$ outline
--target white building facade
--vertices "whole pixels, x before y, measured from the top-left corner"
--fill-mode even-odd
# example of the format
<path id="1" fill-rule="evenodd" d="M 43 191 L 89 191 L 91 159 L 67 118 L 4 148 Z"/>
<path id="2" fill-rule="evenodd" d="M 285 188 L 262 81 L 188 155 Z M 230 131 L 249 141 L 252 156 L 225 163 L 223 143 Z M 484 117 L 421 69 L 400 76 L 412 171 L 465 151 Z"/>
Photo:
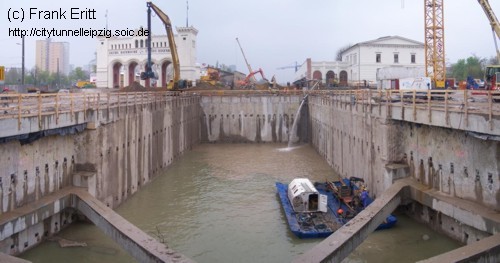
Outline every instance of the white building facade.
<path id="1" fill-rule="evenodd" d="M 371 85 L 375 85 L 378 69 L 390 67 L 425 67 L 425 52 L 423 43 L 402 37 L 398 36 L 388 36 L 369 41 L 357 43 L 344 51 L 341 55 L 343 61 L 319 62 L 315 62 L 308 59 L 304 62 L 296 73 L 295 78 L 295 82 L 304 79 L 313 79 L 320 80 L 327 86 L 337 82 L 339 86 Z"/>
<path id="2" fill-rule="evenodd" d="M 140 72 L 144 72 L 147 61 L 147 36 L 141 36 L 117 38 L 99 38 L 97 44 L 96 79 L 96 86 L 99 88 L 118 88 L 130 86 L 135 80 L 144 86 L 165 87 L 172 78 L 172 58 L 167 35 L 152 35 L 152 42 L 151 58 L 153 65 L 153 70 L 159 78 L 155 81 L 147 80 L 140 80 Z M 175 36 L 175 41 L 179 58 L 181 79 L 190 80 L 194 83 L 199 77 L 200 68 L 196 64 L 196 42 L 198 30 L 191 26 L 189 27 L 177 27 L 177 34 Z"/>

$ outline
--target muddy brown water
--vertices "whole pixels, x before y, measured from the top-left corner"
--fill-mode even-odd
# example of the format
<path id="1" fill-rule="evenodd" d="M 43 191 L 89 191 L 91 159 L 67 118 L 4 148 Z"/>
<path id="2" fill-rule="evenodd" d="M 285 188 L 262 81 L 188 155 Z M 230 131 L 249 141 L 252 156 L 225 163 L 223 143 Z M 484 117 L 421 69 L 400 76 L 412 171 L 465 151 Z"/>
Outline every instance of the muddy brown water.
<path id="1" fill-rule="evenodd" d="M 274 186 L 276 181 L 288 182 L 297 177 L 306 177 L 318 181 L 335 178 L 334 172 L 312 148 L 306 145 L 297 147 L 289 151 L 283 149 L 286 145 L 270 144 L 204 144 L 196 147 L 178 160 L 164 173 L 133 196 L 115 211 L 155 238 L 167 242 L 170 247 L 198 262 L 287 262 L 319 243 L 320 239 L 298 239 L 290 232 Z M 460 244 L 402 215 L 398 215 L 398 225 L 392 229 L 372 233 L 344 262 L 415 262 L 457 248 Z M 60 248 L 56 242 L 44 242 L 36 248 L 25 253 L 20 257 L 35 262 L 136 262 L 128 254 L 91 224 L 78 223 L 58 234 L 65 239 L 86 242 L 87 247 Z"/>

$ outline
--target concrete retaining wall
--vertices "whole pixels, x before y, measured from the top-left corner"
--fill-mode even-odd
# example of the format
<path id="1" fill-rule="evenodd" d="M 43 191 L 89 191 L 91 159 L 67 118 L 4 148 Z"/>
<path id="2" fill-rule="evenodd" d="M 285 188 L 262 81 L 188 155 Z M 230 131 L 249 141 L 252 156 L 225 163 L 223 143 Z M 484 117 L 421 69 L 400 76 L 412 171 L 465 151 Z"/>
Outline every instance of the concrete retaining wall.
<path id="1" fill-rule="evenodd" d="M 386 165 L 401 160 L 403 153 L 400 149 L 401 145 L 395 142 L 400 133 L 395 122 L 384 118 L 379 118 L 357 110 L 355 106 L 348 103 L 335 103 L 329 97 L 311 96 L 309 100 L 309 109 L 311 121 L 311 144 L 326 161 L 337 171 L 340 176 L 347 177 L 354 176 L 363 178 L 370 191 L 376 195 L 382 192 L 392 184 L 392 178 L 385 178 Z"/>
<path id="2" fill-rule="evenodd" d="M 97 175 L 95 178 L 88 178 L 89 192 L 109 206 L 113 208 L 139 189 L 142 185 L 146 184 L 182 154 L 200 141 L 199 124 L 199 97 L 173 97 L 165 102 L 156 102 L 139 108 L 132 106 L 126 109 L 122 108 L 120 114 L 116 109 L 110 112 L 102 111 L 98 119 L 101 124 L 94 130 L 89 130 L 75 137 L 75 148 L 79 149 L 76 155 L 77 162 L 84 164 L 88 163 L 93 165 Z"/>
<path id="3" fill-rule="evenodd" d="M 206 96 L 202 98 L 201 105 L 203 111 L 200 119 L 201 127 L 201 137 L 203 142 L 274 142 L 279 143 L 288 142 L 290 133 L 299 107 L 303 96 L 292 95 L 290 96 L 264 96 L 255 95 L 251 96 Z M 308 141 L 307 134 L 308 129 L 307 124 L 307 111 L 302 111 L 303 116 L 300 119 L 297 129 L 299 137 L 297 140 Z"/>
<path id="4" fill-rule="evenodd" d="M 500 222 L 498 214 L 500 207 L 500 143 L 496 141 L 461 130 L 392 119 L 389 108 L 384 107 L 364 105 L 357 105 L 352 101 L 347 100 L 340 102 L 328 96 L 311 96 L 309 102 L 309 109 L 311 121 L 311 144 L 341 176 L 356 176 L 364 178 L 372 194 L 379 195 L 391 186 L 396 178 L 411 177 L 422 184 L 424 188 L 436 193 L 435 198 L 429 198 L 420 193 L 412 195 L 412 201 L 405 206 L 407 214 L 420 221 L 428 224 L 434 229 L 464 243 L 471 243 L 498 232 L 498 224 L 484 222 Z M 469 208 L 456 209 L 467 202 Z"/>
<path id="5" fill-rule="evenodd" d="M 449 196 L 472 201 L 495 210 L 500 210 L 500 142 L 491 140 L 483 140 L 470 135 L 463 131 L 423 125 L 418 125 L 407 122 L 398 122 L 397 125 L 401 135 L 397 141 L 401 145 L 400 149 L 407 155 L 411 173 L 417 180 Z"/>
<path id="6" fill-rule="evenodd" d="M 358 176 L 364 178 L 374 194 L 379 194 L 392 184 L 392 178 L 387 177 L 390 165 L 400 163 L 409 165 L 408 174 L 414 177 L 424 184 L 434 188 L 447 195 L 472 201 L 495 210 L 500 210 L 500 143 L 496 141 L 479 139 L 464 131 L 420 124 L 407 121 L 394 120 L 384 116 L 384 109 L 362 107 L 350 102 L 338 102 L 327 96 L 311 96 L 308 104 L 311 117 L 311 144 L 341 176 Z"/>
<path id="7" fill-rule="evenodd" d="M 161 97 L 149 104 L 103 109 L 89 113 L 93 118 L 88 129 L 78 134 L 64 136 L 56 135 L 44 137 L 22 146 L 18 140 L 0 144 L 0 153 L 4 158 L 0 158 L 0 216 L 4 217 L 16 209 L 20 209 L 51 193 L 56 193 L 71 185 L 88 187 L 89 193 L 113 209 L 150 181 L 184 152 L 200 142 L 200 98 L 196 96 Z M 18 254 L 41 241 L 42 237 L 56 233 L 65 225 L 71 223 L 72 213 L 62 212 L 64 207 L 58 207 L 54 213 L 37 217 L 36 223 L 19 232 L 2 229 L 0 241 L 0 252 L 8 254 Z M 24 228 L 26 223 L 21 222 Z"/>

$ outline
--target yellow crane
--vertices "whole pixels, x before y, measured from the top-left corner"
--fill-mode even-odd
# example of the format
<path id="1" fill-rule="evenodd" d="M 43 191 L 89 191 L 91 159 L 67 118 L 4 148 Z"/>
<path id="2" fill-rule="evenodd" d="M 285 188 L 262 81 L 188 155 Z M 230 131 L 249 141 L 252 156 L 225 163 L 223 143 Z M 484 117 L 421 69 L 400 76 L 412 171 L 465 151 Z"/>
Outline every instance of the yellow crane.
<path id="1" fill-rule="evenodd" d="M 433 81 L 434 88 L 445 88 L 446 72 L 445 56 L 444 17 L 444 0 L 424 0 L 425 28 L 425 56 L 426 76 L 431 78 Z M 500 51 L 497 42 L 497 38 L 500 38 L 500 24 L 489 3 L 488 0 L 477 0 L 483 9 L 491 25 L 497 54 L 497 63 L 500 63 Z M 486 67 L 485 78 L 486 82 L 485 85 L 487 89 L 500 90 L 500 65 L 490 65 Z"/>
<path id="2" fill-rule="evenodd" d="M 424 10 L 425 18 L 425 58 L 426 76 L 431 78 L 433 81 L 434 88 L 445 88 L 446 72 L 445 56 L 444 33 L 444 25 L 443 0 L 424 0 L 425 2 Z"/>

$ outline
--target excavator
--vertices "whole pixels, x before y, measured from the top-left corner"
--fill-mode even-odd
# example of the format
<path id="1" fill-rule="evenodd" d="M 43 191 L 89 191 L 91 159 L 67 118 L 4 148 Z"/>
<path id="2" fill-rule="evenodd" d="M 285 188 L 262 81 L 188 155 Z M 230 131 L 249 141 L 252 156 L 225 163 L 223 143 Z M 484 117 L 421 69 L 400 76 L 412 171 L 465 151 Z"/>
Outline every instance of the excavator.
<path id="1" fill-rule="evenodd" d="M 145 72 L 141 72 L 141 80 L 152 79 L 157 79 L 156 74 L 152 71 L 151 50 L 151 38 L 152 34 L 151 27 L 151 11 L 152 9 L 155 13 L 163 23 L 167 32 L 167 36 L 172 58 L 173 70 L 173 80 L 167 84 L 167 89 L 171 89 L 176 90 L 186 88 L 188 83 L 186 80 L 180 80 L 180 66 L 178 53 L 174 38 L 174 35 L 171 22 L 168 16 L 158 7 L 151 2 L 147 2 L 148 11 L 148 17 L 147 21 L 149 34 L 147 42 L 147 51 L 148 55 L 147 62 L 145 69 Z"/>
<path id="2" fill-rule="evenodd" d="M 268 86 L 269 82 L 265 77 L 262 69 L 260 67 L 258 70 L 254 71 L 247 75 L 245 79 L 238 81 L 237 84 L 240 88 L 245 89 L 268 89 Z M 260 81 L 252 82 L 251 79 L 255 79 L 255 75 L 257 74 L 260 73 L 262 80 Z M 257 88 L 260 86 L 267 86 L 264 88 Z"/>
<path id="3" fill-rule="evenodd" d="M 500 51 L 497 42 L 497 38 L 500 38 L 500 23 L 493 11 L 488 1 L 489 0 L 478 0 L 478 4 L 479 3 L 483 9 L 491 25 L 497 54 L 497 63 L 500 63 Z M 500 65 L 487 65 L 485 72 L 485 89 L 490 90 L 500 90 Z"/>
<path id="4" fill-rule="evenodd" d="M 245 79 L 237 82 L 237 86 L 244 89 L 258 89 L 262 90 L 269 89 L 273 89 L 277 86 L 274 76 L 271 83 L 265 77 L 263 72 L 261 68 L 258 69 L 260 70 L 253 71 L 248 61 L 242 48 L 238 38 L 236 38 L 236 40 L 239 46 L 246 64 L 249 71 L 249 73 Z M 255 75 L 257 74 L 260 73 L 262 77 L 262 80 L 258 81 L 256 80 Z"/>

